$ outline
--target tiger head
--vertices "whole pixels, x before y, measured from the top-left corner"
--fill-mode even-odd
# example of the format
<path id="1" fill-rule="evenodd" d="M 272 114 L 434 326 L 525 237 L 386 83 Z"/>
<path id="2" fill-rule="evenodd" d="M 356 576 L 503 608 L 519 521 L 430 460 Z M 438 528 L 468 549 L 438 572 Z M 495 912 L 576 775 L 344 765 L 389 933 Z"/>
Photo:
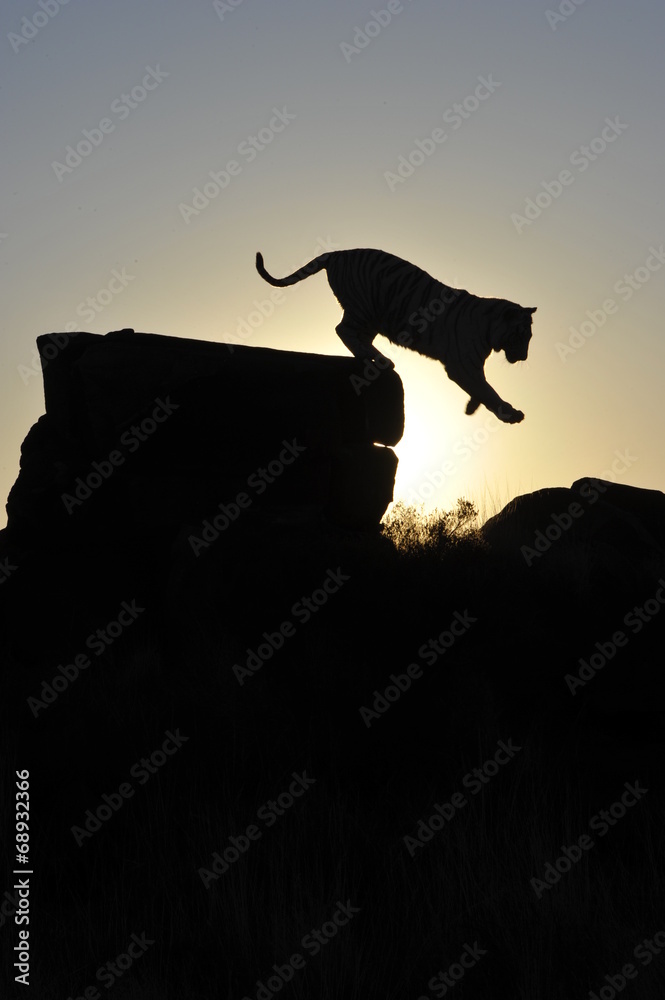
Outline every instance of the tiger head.
<path id="1" fill-rule="evenodd" d="M 526 308 L 512 303 L 506 302 L 497 318 L 490 335 L 492 349 L 496 351 L 503 350 L 509 363 L 513 364 L 527 359 L 529 342 L 532 335 L 532 315 L 538 307 Z"/>

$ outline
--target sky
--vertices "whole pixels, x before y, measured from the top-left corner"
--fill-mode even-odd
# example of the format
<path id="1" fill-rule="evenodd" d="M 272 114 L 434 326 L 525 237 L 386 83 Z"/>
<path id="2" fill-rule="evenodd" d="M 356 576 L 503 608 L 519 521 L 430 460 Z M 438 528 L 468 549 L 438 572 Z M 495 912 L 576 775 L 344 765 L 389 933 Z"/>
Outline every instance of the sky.
<path id="1" fill-rule="evenodd" d="M 526 417 L 519 425 L 501 424 L 483 407 L 466 417 L 466 396 L 439 364 L 377 337 L 375 346 L 394 361 L 405 390 L 406 431 L 398 447 L 395 499 L 449 510 L 464 496 L 487 517 L 516 495 L 591 475 L 658 490 L 665 484 L 661 399 L 665 358 L 662 306 L 665 283 L 665 142 L 662 61 L 665 9 L 657 0 L 574 0 L 378 1 L 160 0 L 14 0 L 0 11 L 0 102 L 4 140 L 0 218 L 2 329 L 0 492 L 4 501 L 18 473 L 21 441 L 45 409 L 34 340 L 44 332 L 83 330 L 101 334 L 118 329 L 332 355 L 349 355 L 334 331 L 342 312 L 322 272 L 278 294 L 259 277 L 253 262 L 259 249 L 270 272 L 282 277 L 325 250 L 372 246 L 405 258 L 448 285 L 536 308 L 528 361 L 513 366 L 494 353 L 484 368 L 491 386 Z"/>

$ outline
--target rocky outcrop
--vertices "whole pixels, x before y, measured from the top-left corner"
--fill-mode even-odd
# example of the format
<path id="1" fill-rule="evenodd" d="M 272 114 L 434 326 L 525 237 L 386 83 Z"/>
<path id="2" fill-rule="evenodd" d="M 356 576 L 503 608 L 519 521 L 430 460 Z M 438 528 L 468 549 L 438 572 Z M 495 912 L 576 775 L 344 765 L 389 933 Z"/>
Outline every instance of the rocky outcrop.
<path id="1" fill-rule="evenodd" d="M 618 484 L 589 477 L 575 481 L 570 488 L 547 488 L 514 498 L 500 512 L 485 523 L 481 531 L 485 540 L 511 564 L 540 569 L 545 572 L 575 549 L 580 556 L 586 554 L 599 573 L 608 573 L 612 576 L 641 571 L 646 563 L 665 556 L 665 493 Z"/>
<path id="2" fill-rule="evenodd" d="M 43 366 L 46 413 L 29 432 L 22 446 L 20 474 L 7 502 L 9 536 L 19 547 L 94 522 L 120 523 L 146 534 L 217 514 L 220 507 L 316 510 L 341 524 L 356 527 L 377 525 L 391 499 L 397 460 L 389 446 L 399 441 L 403 430 L 403 393 L 400 378 L 392 371 L 370 370 L 359 360 L 226 345 L 122 330 L 102 336 L 50 334 L 37 339 Z"/>
<path id="3" fill-rule="evenodd" d="M 4 615 L 27 622 L 34 606 L 39 606 L 45 636 L 63 628 L 70 608 L 111 609 L 123 598 L 167 580 L 172 561 L 184 547 L 190 561 L 231 527 L 250 538 L 254 519 L 266 524 L 326 522 L 349 529 L 376 529 L 392 497 L 397 458 L 391 447 L 401 438 L 404 422 L 402 385 L 398 375 L 353 358 L 330 357 L 214 343 L 122 330 L 101 336 L 88 333 L 44 335 L 37 342 L 42 361 L 46 412 L 28 432 L 21 449 L 20 472 L 7 501 L 8 527 L 0 533 L 0 556 L 12 578 Z"/>
<path id="4" fill-rule="evenodd" d="M 513 499 L 480 530 L 500 568 L 506 592 L 512 595 L 514 619 L 521 623 L 518 646 L 512 658 L 513 665 L 521 656 L 523 665 L 518 691 L 545 675 L 552 677 L 553 692 L 581 712 L 584 707 L 602 717 L 637 715 L 636 734 L 646 727 L 645 714 L 653 716 L 655 731 L 662 735 L 665 704 L 665 680 L 662 668 L 662 649 L 665 630 L 665 493 L 589 478 L 576 480 L 570 488 L 543 489 Z"/>

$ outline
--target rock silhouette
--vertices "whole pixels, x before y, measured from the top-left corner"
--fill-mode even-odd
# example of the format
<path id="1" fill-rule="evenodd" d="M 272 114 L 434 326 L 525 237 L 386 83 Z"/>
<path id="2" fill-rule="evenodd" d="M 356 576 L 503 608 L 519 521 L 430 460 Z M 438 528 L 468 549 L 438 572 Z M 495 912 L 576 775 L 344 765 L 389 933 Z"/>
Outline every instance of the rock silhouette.
<path id="1" fill-rule="evenodd" d="M 0 535 L 0 551 L 14 568 L 8 615 L 25 621 L 36 601 L 42 608 L 45 644 L 61 632 L 73 605 L 79 612 L 118 602 L 116 597 L 165 578 L 178 538 L 184 539 L 185 557 L 194 560 L 232 524 L 261 517 L 278 521 L 323 519 L 346 528 L 376 528 L 392 497 L 397 460 L 391 446 L 399 441 L 404 427 L 403 390 L 398 374 L 352 358 L 328 357 L 138 333 L 127 329 L 101 336 L 89 333 L 43 335 L 37 341 L 43 368 L 45 412 L 27 434 L 21 449 L 20 472 L 7 501 L 8 526 Z"/>
<path id="2" fill-rule="evenodd" d="M 482 526 L 481 533 L 494 556 L 500 558 L 506 571 L 532 588 L 534 595 L 546 593 L 555 604 L 535 612 L 544 619 L 549 652 L 539 651 L 539 661 L 550 660 L 552 675 L 562 677 L 561 663 L 567 662 L 570 677 L 577 676 L 581 665 L 593 659 L 593 667 L 584 666 L 586 681 L 578 686 L 570 679 L 566 695 L 573 693 L 579 703 L 610 716 L 635 712 L 642 718 L 637 727 L 646 727 L 645 715 L 650 713 L 660 733 L 665 711 L 665 681 L 661 667 L 664 617 L 660 614 L 665 602 L 665 495 L 661 491 L 639 488 L 590 477 L 576 480 L 569 488 L 546 488 L 515 498 Z M 577 644 L 580 651 L 576 662 L 568 651 Z M 613 639 L 619 634 L 621 646 Z"/>
<path id="3" fill-rule="evenodd" d="M 377 524 L 391 499 L 397 459 L 387 446 L 398 442 L 403 432 L 403 389 L 394 371 L 368 370 L 362 361 L 221 344 L 121 330 L 102 336 L 86 333 L 44 335 L 37 340 L 43 366 L 46 413 L 30 431 L 22 447 L 21 472 L 7 502 L 9 533 L 20 537 L 23 526 L 66 529 L 93 509 L 99 515 L 164 525 L 202 514 L 221 501 L 231 500 L 255 472 L 253 503 L 259 506 L 311 506 L 349 526 Z M 286 442 L 296 442 L 291 468 L 260 474 L 260 468 L 279 461 Z M 63 493 L 74 498 L 63 505 Z"/>
<path id="4" fill-rule="evenodd" d="M 589 477 L 577 480 L 568 488 L 547 488 L 514 498 L 502 510 L 483 525 L 482 533 L 487 542 L 510 563 L 521 563 L 547 572 L 549 551 L 556 546 L 559 561 L 565 551 L 587 561 L 601 585 L 605 574 L 623 581 L 640 574 L 648 562 L 665 555 L 665 494 L 656 490 L 643 489 Z"/>

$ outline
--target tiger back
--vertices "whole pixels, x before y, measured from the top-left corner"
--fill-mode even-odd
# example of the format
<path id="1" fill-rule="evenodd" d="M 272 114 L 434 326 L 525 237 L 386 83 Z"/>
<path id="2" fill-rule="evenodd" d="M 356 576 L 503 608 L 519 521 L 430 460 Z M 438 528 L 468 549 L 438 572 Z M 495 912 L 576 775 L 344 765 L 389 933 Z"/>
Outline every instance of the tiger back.
<path id="1" fill-rule="evenodd" d="M 281 286 L 293 284 L 322 269 L 326 270 L 329 283 L 345 313 L 335 330 L 353 355 L 394 366 L 373 344 L 374 336 L 381 334 L 391 341 L 442 363 L 449 377 L 471 395 L 465 412 L 473 413 L 481 403 L 507 423 L 519 422 L 525 415 L 500 398 L 484 378 L 484 364 L 491 351 L 504 350 L 509 363 L 526 359 L 531 332 L 531 317 L 536 308 L 525 308 L 503 299 L 481 298 L 461 289 L 449 287 L 414 265 L 394 255 L 373 248 L 324 253 L 284 279 L 276 279 L 266 271 L 261 253 L 257 253 L 256 269 L 271 284 Z"/>

